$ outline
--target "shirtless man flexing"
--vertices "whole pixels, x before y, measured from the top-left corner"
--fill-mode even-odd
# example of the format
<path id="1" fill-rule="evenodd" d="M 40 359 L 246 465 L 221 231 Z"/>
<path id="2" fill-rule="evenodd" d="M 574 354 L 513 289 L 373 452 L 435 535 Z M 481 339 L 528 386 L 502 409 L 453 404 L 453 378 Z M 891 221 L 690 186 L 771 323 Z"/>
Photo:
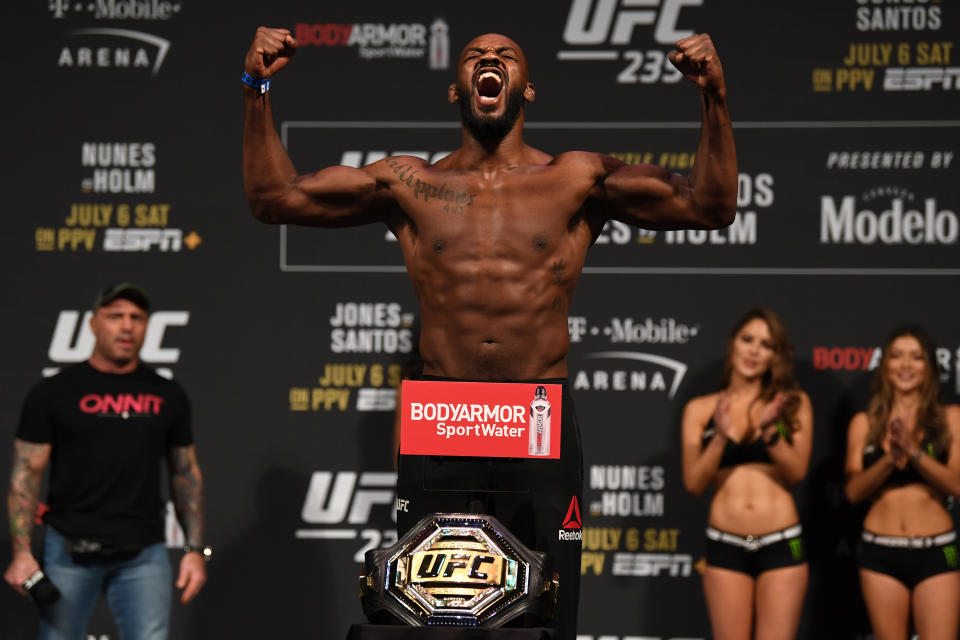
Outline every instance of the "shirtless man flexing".
<path id="1" fill-rule="evenodd" d="M 417 157 L 389 157 L 362 168 L 335 166 L 302 176 L 295 170 L 274 127 L 269 93 L 256 86 L 288 64 L 298 45 L 288 30 L 259 27 L 245 60 L 246 110 L 243 148 L 245 190 L 255 217 L 262 222 L 334 227 L 383 222 L 398 239 L 421 309 L 420 351 L 425 379 L 488 381 L 543 381 L 565 383 L 569 342 L 567 313 L 587 252 L 608 219 L 650 229 L 713 229 L 731 224 L 735 215 L 737 164 L 721 65 L 709 35 L 699 34 L 679 41 L 669 60 L 700 89 L 703 123 L 695 164 L 687 179 L 650 165 L 631 166 L 603 154 L 578 151 L 551 156 L 523 143 L 523 104 L 535 98 L 523 50 L 507 36 L 486 33 L 469 42 L 460 54 L 455 82 L 448 88 L 448 101 L 459 105 L 462 122 L 461 147 L 433 165 Z M 571 401 L 564 385 L 560 460 L 450 459 L 400 456 L 398 496 L 410 500 L 407 512 L 397 514 L 400 535 L 430 511 L 475 511 L 493 514 L 528 546 L 551 554 L 560 577 L 560 601 L 555 625 L 563 638 L 575 638 L 580 542 L 557 539 L 567 513 L 579 500 L 582 484 L 580 439 Z"/>

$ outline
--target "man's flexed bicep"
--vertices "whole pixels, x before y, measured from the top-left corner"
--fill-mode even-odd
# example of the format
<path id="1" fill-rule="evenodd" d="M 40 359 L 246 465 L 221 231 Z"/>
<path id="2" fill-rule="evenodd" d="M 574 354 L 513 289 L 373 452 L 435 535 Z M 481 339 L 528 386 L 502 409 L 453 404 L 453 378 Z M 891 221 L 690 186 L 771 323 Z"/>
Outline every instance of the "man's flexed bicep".
<path id="1" fill-rule="evenodd" d="M 320 227 L 342 227 L 362 225 L 383 220 L 384 211 L 392 200 L 389 190 L 378 182 L 367 170 L 344 166 L 327 167 L 310 175 L 296 175 L 261 189 L 252 189 L 248 183 L 247 196 L 255 217 L 262 222 L 305 225 Z"/>
<path id="2" fill-rule="evenodd" d="M 290 62 L 298 45 L 288 30 L 259 27 L 245 59 L 245 114 L 243 144 L 243 163 L 245 192 L 253 214 L 259 220 L 270 223 L 286 223 L 332 227 L 365 224 L 377 220 L 385 191 L 379 188 L 370 172 L 345 166 L 330 167 L 312 174 L 300 175 L 295 169 L 275 128 L 269 91 L 253 84 L 272 77 Z"/>
<path id="3" fill-rule="evenodd" d="M 737 160 L 732 127 L 726 101 L 726 87 L 720 60 L 708 34 L 697 34 L 678 41 L 670 55 L 671 63 L 699 89 L 702 114 L 702 126 L 694 163 L 688 177 L 672 174 L 659 167 L 649 165 L 627 166 L 613 158 L 604 158 L 604 176 L 598 186 L 611 218 L 650 229 L 702 228 L 712 229 L 732 224 L 736 213 L 737 179 Z"/>
<path id="4" fill-rule="evenodd" d="M 592 194 L 606 217 L 644 228 L 658 230 L 681 229 L 715 229 L 731 224 L 736 213 L 736 196 L 737 184 L 735 163 L 732 172 L 724 168 L 724 175 L 694 180 L 653 165 L 627 165 L 613 158 L 603 156 L 605 170 L 597 182 Z"/>
<path id="5" fill-rule="evenodd" d="M 612 159 L 616 164 L 598 183 L 595 193 L 606 217 L 647 229 L 714 228 L 711 217 L 704 215 L 697 203 L 692 187 L 686 178 L 652 165 L 628 165 Z"/>

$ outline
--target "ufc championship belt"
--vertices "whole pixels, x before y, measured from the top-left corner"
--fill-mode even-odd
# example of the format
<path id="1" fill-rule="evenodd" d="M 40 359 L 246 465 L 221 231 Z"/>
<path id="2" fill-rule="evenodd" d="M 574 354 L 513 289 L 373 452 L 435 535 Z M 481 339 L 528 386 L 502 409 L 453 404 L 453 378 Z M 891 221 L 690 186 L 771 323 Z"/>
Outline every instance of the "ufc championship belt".
<path id="1" fill-rule="evenodd" d="M 365 557 L 366 574 L 360 577 L 362 607 L 368 619 L 375 624 L 405 624 L 413 626 L 450 626 L 495 628 L 523 614 L 529 614 L 541 627 L 552 618 L 559 587 L 557 577 L 551 573 L 546 553 L 529 550 L 494 517 L 480 514 L 434 513 L 424 518 L 390 548 L 367 550 Z"/>

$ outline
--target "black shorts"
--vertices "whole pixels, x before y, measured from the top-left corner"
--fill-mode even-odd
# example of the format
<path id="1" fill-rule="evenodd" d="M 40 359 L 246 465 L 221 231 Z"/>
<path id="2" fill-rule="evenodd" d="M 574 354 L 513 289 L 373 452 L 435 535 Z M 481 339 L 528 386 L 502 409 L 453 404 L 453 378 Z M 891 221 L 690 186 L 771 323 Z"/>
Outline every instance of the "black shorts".
<path id="1" fill-rule="evenodd" d="M 739 536 L 720 531 L 712 527 L 707 527 L 707 537 L 705 549 L 706 563 L 710 566 L 732 570 L 749 575 L 754 578 L 766 571 L 779 568 L 804 564 L 807 560 L 801 536 L 802 530 L 799 524 L 776 532 L 755 536 Z"/>
<path id="2" fill-rule="evenodd" d="M 951 571 L 957 571 L 960 566 L 956 532 L 949 532 L 935 536 L 921 537 L 880 536 L 864 530 L 860 547 L 859 563 L 862 568 L 889 575 L 904 584 L 909 589 L 913 589 L 920 581 L 935 575 Z"/>
<path id="3" fill-rule="evenodd" d="M 494 516 L 530 549 L 546 552 L 552 561 L 553 570 L 559 574 L 559 598 L 554 623 L 559 639 L 572 640 L 576 637 L 582 531 L 582 497 L 583 471 L 580 435 L 573 402 L 566 379 L 517 380 L 518 383 L 563 384 L 560 459 L 533 460 L 529 459 L 399 455 L 397 500 L 406 500 L 406 511 L 397 511 L 398 533 L 400 537 L 421 519 L 432 512 L 457 512 L 480 513 Z M 462 381 L 423 375 L 422 380 Z M 575 500 L 577 507 L 571 523 L 566 520 Z"/>

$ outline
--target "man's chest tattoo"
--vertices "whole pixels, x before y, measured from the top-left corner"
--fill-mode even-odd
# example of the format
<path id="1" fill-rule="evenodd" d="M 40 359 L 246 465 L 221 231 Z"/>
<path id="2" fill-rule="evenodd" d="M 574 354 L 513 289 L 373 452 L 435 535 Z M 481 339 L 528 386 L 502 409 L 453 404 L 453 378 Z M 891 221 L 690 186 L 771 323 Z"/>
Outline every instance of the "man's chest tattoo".
<path id="1" fill-rule="evenodd" d="M 391 158 L 387 164 L 398 178 L 400 184 L 404 185 L 412 190 L 414 198 L 426 202 L 432 200 L 445 202 L 444 210 L 451 213 L 462 214 L 464 208 L 472 205 L 476 194 L 470 193 L 466 191 L 448 188 L 445 183 L 438 184 L 426 181 L 418 177 L 418 170 L 413 166 Z"/>
<path id="2" fill-rule="evenodd" d="M 562 260 L 553 263 L 552 267 L 552 271 L 555 279 L 555 284 L 562 284 L 563 279 L 566 273 L 567 268 Z"/>

